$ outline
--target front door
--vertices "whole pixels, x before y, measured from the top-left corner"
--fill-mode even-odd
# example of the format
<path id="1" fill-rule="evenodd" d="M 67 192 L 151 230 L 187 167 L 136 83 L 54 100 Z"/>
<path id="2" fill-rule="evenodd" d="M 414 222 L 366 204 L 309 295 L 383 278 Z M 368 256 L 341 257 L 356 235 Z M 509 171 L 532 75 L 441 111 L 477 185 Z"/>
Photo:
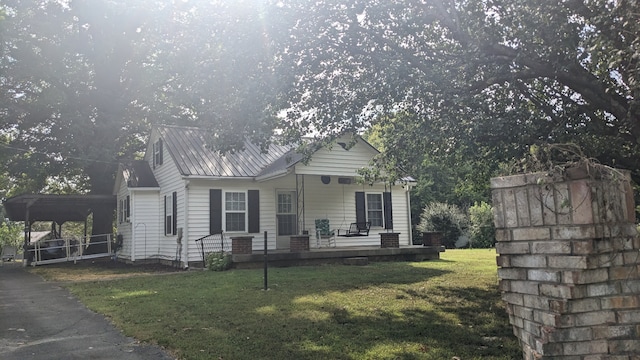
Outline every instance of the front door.
<path id="1" fill-rule="evenodd" d="M 288 249 L 290 246 L 290 235 L 297 235 L 297 224 L 296 191 L 288 191 L 278 190 L 276 196 L 276 215 L 277 219 L 276 224 L 276 245 L 277 249 Z"/>

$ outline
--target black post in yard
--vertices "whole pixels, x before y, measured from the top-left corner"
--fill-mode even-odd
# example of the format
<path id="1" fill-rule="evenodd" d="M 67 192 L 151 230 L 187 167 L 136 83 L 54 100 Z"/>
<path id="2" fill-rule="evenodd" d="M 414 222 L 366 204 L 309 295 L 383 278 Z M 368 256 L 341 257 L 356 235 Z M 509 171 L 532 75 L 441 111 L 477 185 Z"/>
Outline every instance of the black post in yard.
<path id="1" fill-rule="evenodd" d="M 267 231 L 264 231 L 264 291 L 268 290 L 268 277 L 267 279 L 268 273 L 268 266 L 267 247 Z"/>

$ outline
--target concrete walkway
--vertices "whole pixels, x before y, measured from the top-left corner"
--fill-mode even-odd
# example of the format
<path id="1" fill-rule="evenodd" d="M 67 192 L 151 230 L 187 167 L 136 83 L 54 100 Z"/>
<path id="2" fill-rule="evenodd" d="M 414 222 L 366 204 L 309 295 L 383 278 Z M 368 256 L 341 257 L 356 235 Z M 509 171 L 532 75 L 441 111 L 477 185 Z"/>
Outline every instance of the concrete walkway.
<path id="1" fill-rule="evenodd" d="M 5 263 L 0 269 L 0 360 L 44 359 L 173 359 L 159 347 L 139 344 L 133 339 L 124 336 L 102 316 L 87 309 L 65 289 L 53 282 L 46 282 L 41 278 L 24 270 L 20 263 Z"/>

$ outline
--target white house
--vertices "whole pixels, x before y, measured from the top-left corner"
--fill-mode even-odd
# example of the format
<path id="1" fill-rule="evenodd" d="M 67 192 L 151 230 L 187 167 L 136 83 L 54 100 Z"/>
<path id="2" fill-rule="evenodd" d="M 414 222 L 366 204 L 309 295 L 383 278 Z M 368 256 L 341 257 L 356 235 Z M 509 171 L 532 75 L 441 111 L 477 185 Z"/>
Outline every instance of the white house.
<path id="1" fill-rule="evenodd" d="M 336 247 L 358 246 L 380 246 L 380 233 L 392 231 L 399 234 L 400 245 L 411 245 L 411 237 L 409 189 L 411 183 L 391 185 L 383 183 L 371 185 L 359 181 L 357 170 L 366 167 L 378 151 L 360 137 L 355 137 L 355 145 L 349 146 L 339 141 L 329 148 L 323 147 L 313 153 L 309 162 L 290 147 L 271 145 L 265 154 L 258 147 L 248 142 L 244 151 L 222 155 L 207 148 L 203 132 L 199 128 L 171 126 L 156 126 L 152 130 L 144 159 L 120 165 L 114 189 L 118 204 L 117 227 L 122 246 L 118 252 L 118 258 L 132 262 L 149 259 L 178 262 L 184 266 L 201 259 L 195 240 L 205 236 L 223 231 L 227 238 L 235 236 L 254 236 L 253 248 L 257 251 L 263 248 L 263 232 L 267 232 L 268 249 L 289 249 L 289 236 L 307 232 L 311 235 L 311 245 L 315 244 L 315 219 L 329 219 L 330 229 L 348 229 L 351 223 L 368 221 L 371 226 L 368 236 L 347 237 L 337 236 L 335 243 Z"/>

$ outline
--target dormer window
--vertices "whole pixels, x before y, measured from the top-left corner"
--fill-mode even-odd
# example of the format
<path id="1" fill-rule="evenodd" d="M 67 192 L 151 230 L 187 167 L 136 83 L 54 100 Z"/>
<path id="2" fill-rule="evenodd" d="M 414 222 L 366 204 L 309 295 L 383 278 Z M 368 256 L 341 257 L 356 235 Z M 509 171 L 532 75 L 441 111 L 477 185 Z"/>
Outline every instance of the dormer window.
<path id="1" fill-rule="evenodd" d="M 153 167 L 155 170 L 156 166 L 158 166 L 162 165 L 163 161 L 163 146 L 162 141 L 160 138 L 158 141 L 153 144 Z"/>

